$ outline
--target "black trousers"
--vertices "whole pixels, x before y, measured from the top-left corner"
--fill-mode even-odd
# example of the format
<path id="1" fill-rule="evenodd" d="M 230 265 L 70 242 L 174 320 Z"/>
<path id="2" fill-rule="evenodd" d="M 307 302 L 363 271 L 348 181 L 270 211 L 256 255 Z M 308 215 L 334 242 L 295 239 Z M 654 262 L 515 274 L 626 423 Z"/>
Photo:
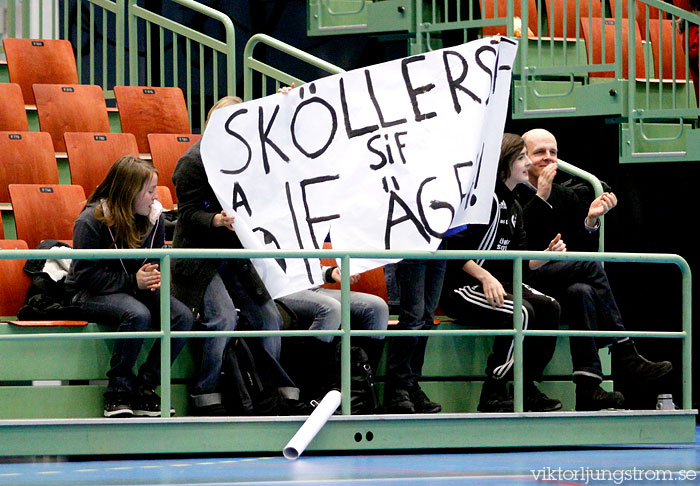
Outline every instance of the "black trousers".
<path id="1" fill-rule="evenodd" d="M 605 270 L 599 262 L 559 261 L 551 261 L 529 274 L 528 283 L 557 299 L 562 305 L 562 322 L 567 323 L 572 330 L 584 330 L 625 331 L 621 315 L 612 292 Z M 598 350 L 612 343 L 610 339 L 587 337 L 571 337 L 570 344 L 575 382 L 578 376 L 596 377 L 602 379 L 603 375 Z M 616 338 L 621 341 L 627 338 Z"/>
<path id="2" fill-rule="evenodd" d="M 512 328 L 513 318 L 513 295 L 509 292 L 502 307 L 493 307 L 486 301 L 481 285 L 458 288 L 451 291 L 444 300 L 449 315 L 458 319 L 462 318 L 480 327 L 489 328 Z M 555 330 L 559 327 L 560 307 L 557 301 L 525 285 L 522 292 L 523 299 L 522 303 L 523 329 Z M 544 370 L 553 355 L 556 344 L 556 336 L 542 337 L 527 337 L 524 341 L 523 377 L 525 381 L 540 381 Z M 512 374 L 514 345 L 513 338 L 509 336 L 497 336 L 494 341 L 493 350 L 487 361 L 486 375 L 496 379 L 508 379 Z"/>

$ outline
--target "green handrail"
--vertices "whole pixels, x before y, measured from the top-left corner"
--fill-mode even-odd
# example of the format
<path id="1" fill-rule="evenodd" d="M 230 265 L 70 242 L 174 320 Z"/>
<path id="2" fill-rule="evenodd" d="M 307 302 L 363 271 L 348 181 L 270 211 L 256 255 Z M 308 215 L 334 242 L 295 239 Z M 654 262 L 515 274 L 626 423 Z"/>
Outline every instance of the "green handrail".
<path id="1" fill-rule="evenodd" d="M 265 87 L 266 77 L 276 80 L 279 88 L 279 83 L 290 85 L 294 83 L 297 87 L 304 84 L 303 80 L 283 72 L 255 58 L 254 53 L 255 47 L 259 44 L 263 44 L 320 69 L 330 74 L 336 74 L 345 72 L 345 70 L 326 61 L 269 36 L 265 34 L 255 34 L 250 38 L 245 47 L 244 54 L 244 102 L 253 99 L 254 83 L 254 72 L 262 73 L 263 77 L 263 97 L 266 91 Z"/>
<path id="2" fill-rule="evenodd" d="M 159 56 L 161 69 L 160 76 L 160 84 L 166 87 L 165 72 L 166 62 L 164 48 L 166 30 L 172 35 L 173 53 L 171 72 L 173 77 L 171 85 L 178 85 L 177 74 L 179 67 L 177 52 L 179 36 L 185 40 L 186 70 L 184 94 L 190 117 L 190 126 L 203 129 L 206 116 L 206 87 L 211 86 L 213 102 L 219 98 L 218 77 L 218 54 L 225 55 L 226 85 L 226 95 L 236 95 L 235 38 L 234 24 L 227 15 L 198 2 L 190 0 L 169 0 L 222 23 L 225 34 L 225 40 L 219 40 L 138 6 L 138 0 L 128 0 L 129 52 L 129 85 L 152 84 L 150 41 L 147 42 L 146 61 L 147 73 L 140 73 L 139 38 L 139 18 L 146 23 L 146 35 L 150 37 L 151 25 L 158 27 L 160 49 Z M 192 75 L 191 59 L 192 43 L 198 44 L 200 82 L 199 93 L 194 93 L 191 85 Z M 210 49 L 212 54 L 212 67 L 208 70 L 205 63 L 205 48 Z M 199 114 L 196 116 L 192 113 L 194 98 L 198 94 Z M 211 73 L 211 78 L 207 77 L 206 73 Z"/>
<path id="3" fill-rule="evenodd" d="M 434 252 L 394 250 L 375 251 L 367 250 L 247 250 L 203 249 L 102 250 L 6 250 L 0 251 L 0 259 L 95 258 L 113 259 L 124 258 L 151 258 L 160 260 L 162 280 L 161 285 L 161 310 L 163 317 L 169 316 L 170 258 L 340 258 L 341 262 L 341 303 L 342 307 L 340 331 L 326 332 L 316 331 L 205 331 L 171 332 L 165 324 L 169 319 L 161 319 L 161 332 L 101 333 L 66 333 L 56 334 L 40 333 L 29 335 L 0 335 L 0 341 L 20 339 L 102 339 L 155 337 L 164 340 L 183 337 L 240 336 L 295 336 L 328 334 L 341 336 L 341 378 L 342 414 L 349 415 L 350 379 L 350 336 L 384 335 L 388 336 L 417 335 L 443 336 L 514 335 L 514 387 L 515 411 L 523 411 L 522 344 L 524 336 L 626 336 L 683 339 L 682 370 L 683 409 L 692 409 L 692 331 L 691 272 L 688 264 L 680 255 L 668 254 L 574 252 L 463 251 L 443 250 Z M 510 330 L 478 329 L 464 330 L 397 331 L 357 331 L 350 329 L 349 292 L 352 258 L 421 259 L 484 259 L 513 260 L 514 278 L 514 307 L 522 304 L 522 262 L 529 259 L 659 263 L 674 264 L 680 268 L 682 279 L 682 327 L 680 332 L 602 331 L 544 330 L 523 330 L 521 313 L 513 313 L 514 328 Z M 163 416 L 169 415 L 171 397 L 169 364 L 170 360 L 170 346 L 164 342 L 161 351 L 162 374 L 161 383 Z"/>

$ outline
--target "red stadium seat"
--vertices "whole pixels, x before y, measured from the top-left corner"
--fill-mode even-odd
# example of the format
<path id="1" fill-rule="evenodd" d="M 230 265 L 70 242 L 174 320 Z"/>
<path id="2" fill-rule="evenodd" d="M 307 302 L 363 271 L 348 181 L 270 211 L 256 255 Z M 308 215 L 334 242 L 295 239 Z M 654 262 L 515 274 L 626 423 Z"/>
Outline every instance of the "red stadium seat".
<path id="1" fill-rule="evenodd" d="M 35 105 L 35 100 L 32 88 L 33 84 L 59 83 L 64 84 L 79 84 L 75 58 L 70 41 L 62 40 L 5 38 L 2 43 L 5 50 L 10 81 L 19 84 L 21 88 L 25 104 Z"/>
<path id="2" fill-rule="evenodd" d="M 29 131 L 28 123 L 23 96 L 20 86 L 15 83 L 0 83 L 0 131 Z"/>
<path id="3" fill-rule="evenodd" d="M 685 82 L 686 73 L 685 66 L 685 55 L 683 50 L 684 44 L 681 34 L 675 29 L 670 19 L 663 19 L 661 22 L 661 40 L 659 37 L 659 26 L 660 24 L 658 19 L 650 19 L 648 25 L 650 34 L 648 40 L 651 43 L 653 55 L 653 77 L 657 79 L 671 80 L 674 79 Z M 674 33 L 676 37 L 675 42 L 675 57 L 673 51 Z M 675 71 L 673 64 L 675 58 Z M 661 77 L 659 74 L 661 64 Z"/>
<path id="4" fill-rule="evenodd" d="M 39 84 L 35 84 L 33 88 L 41 131 L 51 134 L 55 150 L 59 152 L 65 152 L 66 148 L 63 136 L 65 132 L 110 132 L 110 127 L 108 113 L 102 90 L 99 86 L 91 85 Z"/>
<path id="5" fill-rule="evenodd" d="M 351 291 L 362 292 L 375 295 L 383 299 L 388 303 L 388 294 L 383 266 L 370 270 L 361 273 L 359 281 L 351 285 Z M 335 259 L 321 259 L 322 266 L 337 266 Z M 340 283 L 335 283 L 331 284 L 324 284 L 323 287 L 333 289 L 340 289 Z M 331 249 L 332 245 L 328 242 L 324 242 L 323 249 Z"/>
<path id="6" fill-rule="evenodd" d="M 636 21 L 640 28 L 640 32 L 643 39 L 646 39 L 646 15 L 648 9 L 649 20 L 655 19 L 658 21 L 661 11 L 657 8 L 641 2 L 636 2 Z M 622 19 L 628 19 L 628 0 L 610 0 L 611 14 L 614 18 L 618 1 L 622 6 Z"/>
<path id="7" fill-rule="evenodd" d="M 576 39 L 576 29 L 579 19 L 586 17 L 603 17 L 604 7 L 601 0 L 578 0 L 579 9 L 576 12 L 576 6 L 577 0 L 546 0 L 545 4 L 547 12 L 548 19 L 547 23 L 549 31 L 550 37 L 559 38 Z M 566 13 L 566 23 L 564 23 L 564 17 Z M 564 29 L 566 29 L 566 35 L 564 35 Z"/>
<path id="8" fill-rule="evenodd" d="M 18 238 L 25 240 L 30 248 L 35 248 L 43 239 L 53 239 L 65 241 L 72 241 L 72 233 L 75 220 L 82 210 L 86 201 L 85 194 L 80 185 L 10 184 L 9 188 Z"/>
<path id="9" fill-rule="evenodd" d="M 0 259 L 0 316 L 16 316 L 20 308 L 24 305 L 27 289 L 31 282 L 29 276 L 22 270 L 27 260 L 5 259 Z M 0 240 L 0 251 L 14 249 L 26 250 L 28 248 L 26 242 L 22 240 Z"/>
<path id="10" fill-rule="evenodd" d="M 72 184 L 81 185 L 86 195 L 90 195 L 103 179 L 113 164 L 123 155 L 139 156 L 138 147 L 134 135 L 129 133 L 88 133 L 69 132 L 64 135 L 70 170 Z"/>
<path id="11" fill-rule="evenodd" d="M 592 31 L 589 31 L 589 19 L 585 17 L 581 17 L 581 28 L 586 46 L 586 50 L 587 54 L 591 48 L 592 52 L 592 59 L 589 58 L 589 64 L 602 64 L 602 35 L 603 29 L 601 23 L 605 25 L 605 63 L 613 63 L 615 60 L 615 20 L 609 19 L 594 18 L 592 20 Z M 636 78 L 641 79 L 645 78 L 645 67 L 642 43 L 639 31 L 639 27 L 635 23 L 636 31 L 635 39 L 636 47 L 635 51 L 636 57 Z M 622 77 L 628 79 L 628 25 L 627 21 L 622 21 Z M 614 77 L 614 71 L 589 73 L 591 77 L 608 78 Z"/>
<path id="12" fill-rule="evenodd" d="M 202 135 L 188 134 L 159 134 L 150 133 L 148 137 L 149 146 L 152 159 L 154 165 L 159 172 L 159 184 L 167 186 L 172 194 L 174 202 L 177 202 L 176 190 L 172 181 L 172 175 L 178 160 L 183 153 L 192 145 L 201 139 Z"/>
<path id="13" fill-rule="evenodd" d="M 507 0 L 481 0 L 481 14 L 483 19 L 498 18 L 505 17 L 507 12 Z M 535 0 L 529 0 L 528 5 L 528 27 L 536 37 L 538 30 L 537 5 Z M 481 28 L 483 36 L 503 35 L 507 35 L 507 29 L 505 25 L 502 26 L 489 26 Z M 522 18 L 521 11 L 521 0 L 514 0 L 514 16 Z"/>
<path id="14" fill-rule="evenodd" d="M 135 134 L 140 153 L 147 153 L 149 149 L 147 135 L 151 133 L 187 133 L 191 132 L 188 113 L 184 97 L 181 89 L 176 87 L 114 86 L 114 92 L 120 117 L 122 132 Z"/>
<path id="15" fill-rule="evenodd" d="M 174 203 L 170 189 L 164 185 L 158 185 L 157 188 L 158 199 L 165 210 L 169 210 L 170 211 L 175 209 Z M 160 183 L 160 177 L 159 180 Z"/>
<path id="16" fill-rule="evenodd" d="M 0 132 L 0 202 L 5 203 L 10 202 L 8 184 L 59 184 L 59 179 L 57 165 L 53 145 L 49 134 L 41 132 Z"/>

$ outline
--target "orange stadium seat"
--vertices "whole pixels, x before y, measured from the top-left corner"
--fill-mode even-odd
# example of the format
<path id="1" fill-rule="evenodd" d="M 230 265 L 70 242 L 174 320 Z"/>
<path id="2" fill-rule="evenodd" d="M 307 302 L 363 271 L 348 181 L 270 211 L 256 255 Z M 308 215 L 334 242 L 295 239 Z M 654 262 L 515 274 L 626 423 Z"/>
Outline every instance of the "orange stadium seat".
<path id="1" fill-rule="evenodd" d="M 82 187 L 86 195 L 90 195 L 103 179 L 113 164 L 123 155 L 139 156 L 138 147 L 134 135 L 129 133 L 66 132 L 64 136 L 71 176 L 71 183 Z"/>
<path id="2" fill-rule="evenodd" d="M 170 190 L 167 186 L 163 185 L 158 185 L 156 189 L 157 189 L 158 199 L 162 205 L 164 209 L 170 211 L 175 209 L 172 195 Z M 160 177 L 159 180 L 160 183 Z"/>
<path id="3" fill-rule="evenodd" d="M 66 148 L 63 136 L 64 132 L 110 132 L 110 125 L 107 109 L 102 89 L 96 85 L 38 84 L 34 84 L 33 88 L 41 131 L 51 134 L 55 150 L 59 152 L 65 152 Z"/>
<path id="4" fill-rule="evenodd" d="M 147 135 L 151 133 L 190 133 L 189 117 L 184 97 L 181 89 L 176 87 L 115 86 L 114 91 L 120 117 L 122 132 L 133 133 L 136 137 L 140 153 L 147 153 L 149 149 Z"/>
<path id="5" fill-rule="evenodd" d="M 487 19 L 499 17 L 505 17 L 507 12 L 507 0 L 481 0 L 481 12 L 482 18 Z M 528 26 L 534 35 L 538 35 L 537 5 L 535 0 L 529 0 L 528 5 Z M 507 34 L 506 25 L 501 26 L 489 26 L 481 28 L 483 36 L 503 35 Z M 522 18 L 521 11 L 521 4 L 520 0 L 514 0 L 514 16 Z"/>
<path id="6" fill-rule="evenodd" d="M 24 270 L 26 260 L 10 259 L 0 259 L 0 315 L 5 317 L 16 316 L 25 302 L 27 293 L 31 280 Z M 45 320 L 31 321 L 8 321 L 12 324 L 25 327 L 68 326 L 86 326 L 88 321 Z M 28 249 L 27 243 L 22 240 L 0 240 L 0 251 L 13 249 L 24 250 Z"/>
<path id="7" fill-rule="evenodd" d="M 547 23 L 550 36 L 556 38 L 564 38 L 564 30 L 566 27 L 566 39 L 576 39 L 576 29 L 579 18 L 588 17 L 602 17 L 604 10 L 602 0 L 547 0 L 545 2 L 548 18 Z M 575 7 L 578 1 L 579 5 L 578 14 Z M 564 23 L 564 14 L 566 14 L 566 23 Z"/>
<path id="8" fill-rule="evenodd" d="M 59 184 L 59 179 L 56 158 L 50 135 L 42 132 L 6 132 L 0 132 L 0 202 L 5 203 L 10 202 L 8 184 Z"/>
<path id="9" fill-rule="evenodd" d="M 16 316 L 20 308 L 24 305 L 27 289 L 31 282 L 30 277 L 22 270 L 27 260 L 5 259 L 0 259 L 0 316 Z M 17 249 L 24 250 L 28 249 L 27 243 L 21 240 L 0 240 L 0 251 L 5 250 Z"/>
<path id="10" fill-rule="evenodd" d="M 386 281 L 383 267 L 379 267 L 374 269 L 362 272 L 359 281 L 351 285 L 351 290 L 375 295 L 383 299 L 388 303 L 388 293 L 386 285 Z M 327 259 L 325 258 L 320 260 L 323 266 L 337 266 L 335 259 Z M 335 283 L 331 284 L 324 284 L 323 287 L 333 289 L 340 289 L 340 283 Z M 332 245 L 328 242 L 324 242 L 323 249 L 331 249 Z"/>
<path id="11" fill-rule="evenodd" d="M 28 123 L 23 96 L 20 86 L 15 83 L 0 83 L 0 131 L 29 131 Z"/>
<path id="12" fill-rule="evenodd" d="M 173 197 L 173 201 L 177 202 L 176 190 L 172 181 L 172 175 L 178 160 L 183 153 L 192 145 L 201 139 L 202 135 L 188 134 L 174 134 L 150 133 L 148 137 L 149 148 L 154 166 L 159 170 L 159 183 L 168 187 Z"/>
<path id="13" fill-rule="evenodd" d="M 589 52 L 589 45 L 592 50 L 592 59 L 589 58 L 589 63 L 594 64 L 602 64 L 602 31 L 603 33 L 601 18 L 592 18 L 592 31 L 589 31 L 589 19 L 585 17 L 581 17 L 581 29 L 585 41 L 587 55 Z M 614 19 L 603 19 L 605 27 L 605 63 L 613 63 L 615 59 L 615 23 Z M 635 52 L 636 58 L 636 78 L 641 79 L 645 78 L 645 68 L 642 42 L 639 31 L 639 26 L 635 24 L 636 32 L 635 39 L 636 47 Z M 627 79 L 629 70 L 628 63 L 628 25 L 627 21 L 622 21 L 622 76 Z M 597 77 L 610 78 L 614 77 L 614 71 L 589 73 L 591 77 Z"/>
<path id="14" fill-rule="evenodd" d="M 658 21 L 661 11 L 657 8 L 641 2 L 636 2 L 636 20 L 640 28 L 641 37 L 646 40 L 646 14 L 648 9 L 649 18 L 650 20 L 655 19 Z M 622 18 L 628 18 L 628 0 L 610 0 L 611 14 L 614 18 L 617 6 L 617 2 L 620 2 L 622 6 Z"/>
<path id="15" fill-rule="evenodd" d="M 661 38 L 659 41 L 659 27 L 660 23 L 658 19 L 650 19 L 648 25 L 650 34 L 648 40 L 651 43 L 653 55 L 653 77 L 657 79 L 685 81 L 686 74 L 685 65 L 685 55 L 683 50 L 684 44 L 681 34 L 675 29 L 670 19 L 661 19 Z M 675 41 L 675 74 L 673 65 L 674 61 L 673 39 L 674 31 L 676 36 Z M 659 76 L 660 68 L 661 64 L 661 77 Z"/>
<path id="16" fill-rule="evenodd" d="M 75 58 L 70 41 L 63 40 L 5 38 L 2 43 L 5 50 L 10 81 L 20 85 L 24 99 L 25 104 L 35 105 L 35 100 L 32 88 L 33 84 L 59 83 L 72 84 L 79 84 Z"/>
<path id="17" fill-rule="evenodd" d="M 10 184 L 9 189 L 14 214 L 17 233 L 17 237 L 26 241 L 29 248 L 35 248 L 43 239 L 54 239 L 63 241 L 72 242 L 72 234 L 74 221 L 83 209 L 86 199 L 83 189 L 80 185 L 16 184 Z"/>

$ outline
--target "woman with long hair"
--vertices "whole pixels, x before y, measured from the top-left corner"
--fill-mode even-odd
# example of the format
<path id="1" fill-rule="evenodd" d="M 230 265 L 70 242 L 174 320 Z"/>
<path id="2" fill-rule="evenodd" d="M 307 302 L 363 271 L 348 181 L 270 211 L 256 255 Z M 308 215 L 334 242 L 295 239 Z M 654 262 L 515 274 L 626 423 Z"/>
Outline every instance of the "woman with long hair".
<path id="1" fill-rule="evenodd" d="M 160 248 L 164 246 L 164 218 L 156 191 L 158 173 L 151 163 L 132 156 L 124 156 L 115 162 L 104 179 L 90 196 L 82 212 L 74 223 L 73 242 L 75 249 L 101 249 Z M 160 329 L 160 275 L 158 264 L 147 259 L 123 259 L 74 259 L 66 279 L 67 288 L 74 293 L 73 302 L 80 307 L 86 319 L 99 323 L 116 326 L 118 332 L 146 331 L 152 328 Z M 160 399 L 155 390 L 160 382 L 160 344 L 158 339 L 136 376 L 134 370 L 143 339 L 123 339 L 115 341 L 108 375 L 108 385 L 104 395 L 104 413 L 105 417 L 146 416 L 160 416 Z M 183 304 L 171 296 L 171 330 L 189 331 L 193 325 L 193 313 Z M 185 339 L 173 339 L 170 356 L 175 359 L 185 343 Z"/>
<path id="2" fill-rule="evenodd" d="M 449 260 L 440 307 L 451 317 L 476 323 L 480 327 L 512 328 L 513 301 L 512 262 L 508 260 L 470 260 Z M 447 248 L 451 250 L 523 250 L 527 248 L 521 208 L 512 192 L 517 185 L 528 181 L 528 169 L 530 164 L 523 139 L 516 135 L 507 133 L 503 136 L 490 222 L 486 225 L 471 225 L 464 231 L 447 239 Z M 505 384 L 512 375 L 513 359 L 513 338 L 506 336 L 499 336 L 494 339 L 493 351 L 487 360 L 486 379 L 482 389 L 478 410 L 484 412 L 502 412 L 513 411 L 513 399 Z M 534 382 L 540 380 L 544 369 L 552 357 L 557 337 L 536 337 L 525 339 L 524 362 L 524 404 L 526 411 L 549 411 L 561 408 L 561 401 L 548 397 L 538 390 Z M 557 301 L 523 284 L 522 303 L 523 329 L 557 329 L 559 325 L 560 307 Z M 558 234 L 545 251 L 565 251 L 566 247 Z M 527 267 L 534 269 L 544 264 L 544 261 L 531 260 Z"/>

